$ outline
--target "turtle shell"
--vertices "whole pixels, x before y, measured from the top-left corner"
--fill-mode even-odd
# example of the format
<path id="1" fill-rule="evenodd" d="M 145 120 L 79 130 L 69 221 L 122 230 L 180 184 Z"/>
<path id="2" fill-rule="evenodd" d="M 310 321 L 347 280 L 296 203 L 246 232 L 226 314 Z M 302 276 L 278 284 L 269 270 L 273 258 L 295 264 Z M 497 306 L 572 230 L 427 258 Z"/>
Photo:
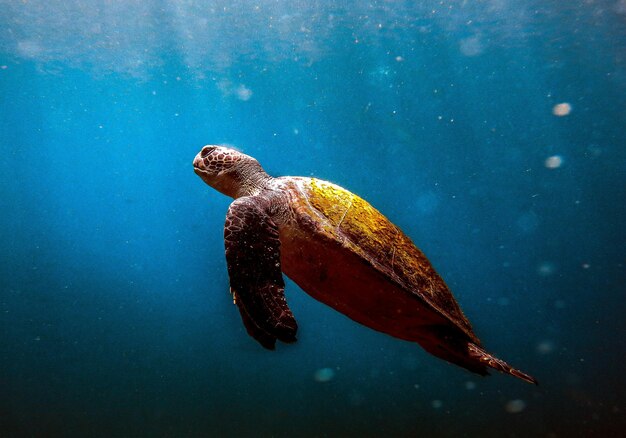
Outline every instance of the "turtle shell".
<path id="1" fill-rule="evenodd" d="M 283 261 L 285 273 L 309 293 L 314 289 L 319 289 L 328 271 L 337 272 L 337 268 L 327 264 L 342 265 L 342 273 L 337 277 L 345 277 L 328 286 L 340 290 L 322 291 L 322 296 L 314 296 L 368 326 L 404 339 L 417 340 L 414 335 L 403 333 L 407 328 L 397 329 L 395 333 L 387 329 L 389 322 L 376 320 L 376 308 L 371 308 L 368 317 L 354 317 L 350 302 L 340 303 L 342 294 L 362 280 L 358 287 L 364 292 L 352 291 L 352 301 L 365 300 L 361 294 L 377 295 L 368 301 L 363 301 L 363 306 L 379 307 L 385 305 L 397 306 L 395 312 L 406 312 L 412 306 L 421 309 L 420 319 L 428 312 L 431 323 L 458 329 L 479 346 L 481 344 L 468 321 L 445 283 L 425 256 L 402 231 L 381 213 L 360 197 L 330 182 L 311 178 L 291 178 L 283 180 L 292 196 L 291 202 L 294 212 L 295 226 L 283 228 L 281 241 L 285 247 Z M 306 275 L 303 270 L 315 271 Z M 361 313 L 368 314 L 366 307 Z M 329 298 L 329 293 L 338 299 Z"/>

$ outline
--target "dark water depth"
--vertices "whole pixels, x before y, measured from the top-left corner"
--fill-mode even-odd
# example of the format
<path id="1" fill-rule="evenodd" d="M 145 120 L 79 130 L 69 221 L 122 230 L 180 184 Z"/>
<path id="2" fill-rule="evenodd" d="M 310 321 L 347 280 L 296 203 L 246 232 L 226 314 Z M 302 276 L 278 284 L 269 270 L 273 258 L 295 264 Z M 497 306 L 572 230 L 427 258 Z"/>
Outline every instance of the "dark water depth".
<path id="1" fill-rule="evenodd" d="M 248 1 L 0 1 L 0 437 L 196 437 L 207 436 L 294 437 L 352 436 L 489 437 L 620 437 L 626 429 L 624 362 L 626 348 L 624 251 L 626 247 L 626 0 L 562 1 L 509 0 L 400 2 Z M 222 235 L 224 216 L 230 200 L 205 185 L 192 171 L 191 160 L 206 143 L 231 144 L 256 157 L 271 174 L 313 176 L 335 182 L 364 197 L 401 227 L 424 251 L 447 282 L 487 348 L 540 380 L 539 388 L 500 374 L 484 379 L 432 357 L 415 345 L 369 330 L 317 302 L 289 281 L 286 295 L 300 327 L 297 343 L 266 352 L 246 334 L 229 294 Z"/>

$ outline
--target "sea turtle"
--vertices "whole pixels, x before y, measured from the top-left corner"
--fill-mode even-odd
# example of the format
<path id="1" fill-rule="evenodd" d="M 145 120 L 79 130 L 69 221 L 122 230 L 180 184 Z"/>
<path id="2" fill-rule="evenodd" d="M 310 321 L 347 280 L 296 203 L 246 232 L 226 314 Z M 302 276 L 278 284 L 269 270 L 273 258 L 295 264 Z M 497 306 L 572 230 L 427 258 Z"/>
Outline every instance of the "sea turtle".
<path id="1" fill-rule="evenodd" d="M 447 286 L 424 255 L 401 230 L 362 198 L 330 182 L 306 177 L 272 177 L 265 172 L 257 160 L 236 150 L 222 146 L 206 145 L 193 160 L 194 171 L 210 186 L 234 199 L 227 212 L 224 231 L 225 249 L 231 292 L 248 333 L 267 349 L 274 349 L 276 340 L 293 343 L 296 339 L 297 324 L 285 300 L 282 271 L 312 297 L 328 305 L 363 325 L 398 338 L 419 343 L 429 353 L 481 375 L 488 375 L 487 368 L 492 368 L 532 383 L 538 383 L 535 379 L 486 352 Z"/>

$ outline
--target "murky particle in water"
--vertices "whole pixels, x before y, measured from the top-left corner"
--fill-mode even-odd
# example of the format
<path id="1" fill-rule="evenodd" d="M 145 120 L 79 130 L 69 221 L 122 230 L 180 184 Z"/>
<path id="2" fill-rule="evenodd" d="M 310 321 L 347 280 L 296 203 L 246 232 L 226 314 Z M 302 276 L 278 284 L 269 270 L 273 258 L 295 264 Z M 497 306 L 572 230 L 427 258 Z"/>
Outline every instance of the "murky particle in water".
<path id="1" fill-rule="evenodd" d="M 465 381 L 465 386 L 466 390 L 474 390 L 476 388 L 476 384 L 472 381 L 467 381 L 466 383 Z"/>
<path id="2" fill-rule="evenodd" d="M 40 341 L 41 339 L 41 337 L 39 336 L 37 336 L 33 339 L 36 341 Z"/>
<path id="3" fill-rule="evenodd" d="M 364 403 L 365 399 L 363 395 L 357 391 L 354 391 L 350 393 L 349 397 L 350 403 L 354 406 L 360 406 Z"/>
<path id="4" fill-rule="evenodd" d="M 538 266 L 537 271 L 538 274 L 545 277 L 552 275 L 555 271 L 556 267 L 553 263 L 549 262 L 545 261 L 547 262 L 543 262 Z"/>
<path id="5" fill-rule="evenodd" d="M 9 67 L 6 65 L 2 65 L 1 67 L 0 65 L 0 69 L 5 70 Z"/>
<path id="6" fill-rule="evenodd" d="M 581 376 L 575 373 L 567 373 L 565 377 L 566 377 L 566 383 L 569 385 L 578 385 L 582 382 Z"/>
<path id="7" fill-rule="evenodd" d="M 545 167 L 551 169 L 555 169 L 560 167 L 563 163 L 563 158 L 559 155 L 554 155 L 547 158 L 544 163 Z"/>
<path id="8" fill-rule="evenodd" d="M 39 42 L 34 40 L 23 40 L 17 42 L 17 50 L 19 54 L 23 57 L 28 58 L 36 58 L 43 54 L 44 50 L 41 46 Z"/>
<path id="9" fill-rule="evenodd" d="M 510 303 L 510 299 L 507 297 L 502 297 L 498 298 L 498 305 L 503 306 L 508 306 Z"/>
<path id="10" fill-rule="evenodd" d="M 401 62 L 405 60 L 404 59 L 402 56 L 396 56 L 395 59 L 397 62 Z"/>
<path id="11" fill-rule="evenodd" d="M 322 368 L 317 370 L 314 374 L 314 377 L 315 381 L 322 383 L 328 382 L 332 380 L 333 379 L 335 374 L 333 369 L 326 367 L 327 368 Z"/>
<path id="12" fill-rule="evenodd" d="M 443 406 L 443 402 L 440 400 L 433 400 L 431 403 L 432 407 L 435 409 L 439 409 Z"/>
<path id="13" fill-rule="evenodd" d="M 539 343 L 536 348 L 536 351 L 541 354 L 548 354 L 553 352 L 555 348 L 555 343 L 549 340 L 544 340 Z"/>
<path id="14" fill-rule="evenodd" d="M 584 263 L 580 266 L 584 269 L 588 269 L 590 268 L 590 264 L 586 263 Z"/>
<path id="15" fill-rule="evenodd" d="M 597 157 L 601 155 L 602 153 L 602 149 L 599 145 L 595 144 L 590 144 L 587 148 L 587 153 L 589 154 L 593 157 Z"/>
<path id="16" fill-rule="evenodd" d="M 535 212 L 531 210 L 526 212 L 520 216 L 516 222 L 516 224 L 523 232 L 528 233 L 532 233 L 536 229 L 539 224 L 539 218 Z"/>
<path id="17" fill-rule="evenodd" d="M 563 300 L 556 300 L 554 303 L 554 307 L 558 309 L 561 309 L 565 308 L 565 301 Z"/>
<path id="18" fill-rule="evenodd" d="M 471 57 L 479 55 L 483 52 L 484 48 L 482 42 L 478 36 L 472 36 L 461 40 L 459 46 L 461 53 L 466 56 Z"/>
<path id="19" fill-rule="evenodd" d="M 505 406 L 505 410 L 510 413 L 520 413 L 525 410 L 526 406 L 526 404 L 523 400 L 519 399 L 515 399 L 507 402 Z"/>
<path id="20" fill-rule="evenodd" d="M 296 135 L 300 134 L 299 133 L 299 129 L 295 128 L 293 130 L 293 134 Z"/>
<path id="21" fill-rule="evenodd" d="M 417 358 L 417 357 L 411 355 L 404 358 L 403 357 L 402 363 L 402 367 L 407 370 L 415 371 L 418 367 L 419 362 Z"/>
<path id="22" fill-rule="evenodd" d="M 437 208 L 440 203 L 440 200 L 434 192 L 429 190 L 419 195 L 417 199 L 416 205 L 419 212 L 425 215 L 433 213 Z"/>
<path id="23" fill-rule="evenodd" d="M 414 384 L 414 387 L 416 390 L 420 388 L 420 385 L 418 384 Z"/>
<path id="24" fill-rule="evenodd" d="M 553 115 L 558 116 L 560 117 L 569 115 L 572 109 L 571 105 L 569 103 L 565 102 L 564 103 L 560 103 L 554 106 L 552 111 Z"/>
<path id="25" fill-rule="evenodd" d="M 248 88 L 244 85 L 242 83 L 235 91 L 235 93 L 238 99 L 244 101 L 248 101 L 252 96 L 253 92 Z"/>

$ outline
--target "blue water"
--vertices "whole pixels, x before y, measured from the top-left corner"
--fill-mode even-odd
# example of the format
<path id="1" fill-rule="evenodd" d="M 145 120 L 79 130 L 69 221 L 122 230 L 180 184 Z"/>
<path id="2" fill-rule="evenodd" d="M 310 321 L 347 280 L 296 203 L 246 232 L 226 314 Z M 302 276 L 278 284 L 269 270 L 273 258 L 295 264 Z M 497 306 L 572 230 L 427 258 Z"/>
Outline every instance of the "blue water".
<path id="1" fill-rule="evenodd" d="M 626 92 L 626 0 L 569 1 L 521 0 L 388 2 L 238 1 L 0 1 L 0 436 L 4 437 L 397 436 L 456 437 L 619 437 L 626 431 L 624 360 L 625 356 Z M 430 356 L 418 346 L 369 330 L 317 302 L 289 281 L 286 294 L 300 327 L 297 343 L 266 351 L 247 335 L 229 293 L 222 237 L 224 216 L 230 200 L 207 186 L 192 171 L 191 160 L 206 143 L 231 144 L 256 157 L 270 174 L 314 176 L 339 184 L 367 199 L 411 236 L 447 282 L 487 348 L 540 380 L 538 388 L 500 373 L 484 379 Z"/>

